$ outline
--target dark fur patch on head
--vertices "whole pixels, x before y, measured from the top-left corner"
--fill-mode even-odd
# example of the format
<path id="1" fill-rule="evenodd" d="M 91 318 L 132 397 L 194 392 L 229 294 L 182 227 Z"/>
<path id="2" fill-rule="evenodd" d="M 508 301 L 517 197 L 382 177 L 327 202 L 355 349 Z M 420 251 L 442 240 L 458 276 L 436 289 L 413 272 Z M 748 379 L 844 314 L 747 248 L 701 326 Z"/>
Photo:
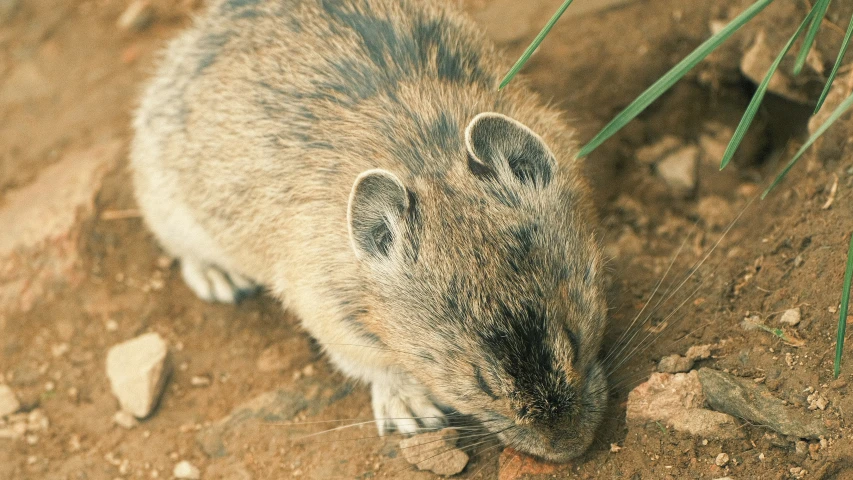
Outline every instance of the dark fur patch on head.
<path id="1" fill-rule="evenodd" d="M 479 332 L 480 338 L 488 353 L 506 374 L 513 379 L 514 389 L 510 396 L 519 402 L 518 417 L 524 419 L 546 420 L 565 413 L 574 403 L 574 396 L 564 373 L 555 364 L 556 358 L 553 348 L 553 342 L 549 340 L 548 323 L 544 309 L 528 304 L 514 310 L 506 305 L 502 305 L 499 311 L 499 318 L 488 332 Z"/>

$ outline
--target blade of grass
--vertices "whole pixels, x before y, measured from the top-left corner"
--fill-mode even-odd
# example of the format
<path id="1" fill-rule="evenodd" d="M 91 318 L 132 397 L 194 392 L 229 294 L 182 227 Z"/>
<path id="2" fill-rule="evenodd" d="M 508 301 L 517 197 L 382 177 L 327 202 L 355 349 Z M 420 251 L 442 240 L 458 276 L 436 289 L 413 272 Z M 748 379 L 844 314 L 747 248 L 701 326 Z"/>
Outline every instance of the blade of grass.
<path id="1" fill-rule="evenodd" d="M 794 165 L 808 148 L 835 122 L 853 105 L 853 95 L 850 95 L 837 107 L 823 124 L 809 137 L 805 143 L 797 152 L 774 181 L 762 194 L 761 198 L 764 199 L 772 189 L 776 187 L 784 178 Z"/>
<path id="2" fill-rule="evenodd" d="M 659 79 L 613 119 L 591 140 L 583 147 L 577 156 L 579 158 L 587 155 L 604 142 L 638 115 L 654 101 L 670 88 L 696 65 L 745 24 L 770 4 L 774 0 L 758 0 L 734 19 L 719 32 L 711 37 L 703 43 Z"/>
<path id="3" fill-rule="evenodd" d="M 801 72 L 813 43 L 822 23 L 825 14 L 831 0 L 818 0 L 813 7 L 811 13 L 813 14 L 810 27 L 799 52 L 796 61 L 793 71 L 794 75 L 799 75 Z"/>
<path id="4" fill-rule="evenodd" d="M 839 52 L 838 56 L 819 99 L 816 105 L 814 113 L 817 113 L 821 108 L 830 90 L 832 84 L 841 65 L 849 44 L 850 40 L 853 35 L 853 16 L 851 16 L 850 22 L 841 46 Z"/>
<path id="5" fill-rule="evenodd" d="M 499 85 L 499 89 L 503 89 L 514 77 L 526 63 L 565 11 L 574 0 L 565 0 L 564 2 L 539 33 L 506 75 Z"/>
<path id="6" fill-rule="evenodd" d="M 753 120 L 768 89 L 769 84 L 772 78 L 785 56 L 791 48 L 796 39 L 800 36 L 813 17 L 814 9 L 806 17 L 784 47 L 779 53 L 767 72 L 762 82 L 758 87 L 751 100 L 723 155 L 720 166 L 720 170 L 724 169 L 732 159 Z"/>
<path id="7" fill-rule="evenodd" d="M 843 287 L 841 302 L 840 314 L 838 326 L 836 348 L 834 363 L 834 378 L 838 378 L 840 374 L 840 370 L 844 344 L 850 293 L 851 285 L 851 280 L 853 280 L 853 235 L 851 235 L 851 239 L 848 251 L 848 255 Z"/>

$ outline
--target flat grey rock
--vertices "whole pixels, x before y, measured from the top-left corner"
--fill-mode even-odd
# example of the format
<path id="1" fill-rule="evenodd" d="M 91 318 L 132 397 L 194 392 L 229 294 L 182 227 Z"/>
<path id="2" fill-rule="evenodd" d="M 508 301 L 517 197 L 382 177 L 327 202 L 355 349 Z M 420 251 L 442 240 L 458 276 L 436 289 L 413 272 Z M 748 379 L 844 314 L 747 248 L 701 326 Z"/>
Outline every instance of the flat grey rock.
<path id="1" fill-rule="evenodd" d="M 783 405 L 781 401 L 773 396 L 766 387 L 713 369 L 701 368 L 699 372 L 699 378 L 706 401 L 711 408 L 771 429 L 784 435 L 815 439 L 828 434 L 826 429 L 817 418 L 813 418 L 802 411 Z"/>

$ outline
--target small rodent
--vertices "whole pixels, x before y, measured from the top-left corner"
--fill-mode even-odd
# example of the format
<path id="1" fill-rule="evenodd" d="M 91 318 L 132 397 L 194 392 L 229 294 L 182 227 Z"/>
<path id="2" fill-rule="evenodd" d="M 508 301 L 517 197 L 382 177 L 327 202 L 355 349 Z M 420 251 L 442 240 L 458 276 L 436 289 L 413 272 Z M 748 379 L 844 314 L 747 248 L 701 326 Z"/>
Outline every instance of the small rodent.
<path id="1" fill-rule="evenodd" d="M 148 225 L 168 252 L 179 258 L 185 283 L 204 300 L 232 302 L 261 284 L 293 311 L 342 372 L 370 384 L 378 431 L 410 433 L 443 425 L 447 409 L 475 417 L 507 445 L 550 461 L 565 461 L 582 454 L 591 442 L 606 405 L 607 385 L 598 357 L 606 320 L 599 248 L 593 230 L 595 216 L 575 157 L 576 147 L 565 121 L 519 81 L 499 92 L 496 84 L 509 65 L 467 18 L 439 0 L 214 0 L 189 29 L 169 44 L 135 115 L 131 162 L 137 198 Z"/>

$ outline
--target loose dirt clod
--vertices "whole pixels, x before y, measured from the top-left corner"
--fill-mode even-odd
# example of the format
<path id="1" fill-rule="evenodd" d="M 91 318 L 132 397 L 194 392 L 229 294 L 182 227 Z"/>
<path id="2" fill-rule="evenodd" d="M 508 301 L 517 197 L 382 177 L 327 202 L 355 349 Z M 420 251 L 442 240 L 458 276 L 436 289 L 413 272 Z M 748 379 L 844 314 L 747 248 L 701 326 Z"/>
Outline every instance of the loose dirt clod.
<path id="1" fill-rule="evenodd" d="M 0 418 L 17 412 L 20 408 L 20 403 L 12 389 L 6 385 L 0 385 Z"/>
<path id="2" fill-rule="evenodd" d="M 723 452 L 723 453 L 718 454 L 715 459 L 715 464 L 720 467 L 722 467 L 726 466 L 729 462 L 729 455 Z"/>
<path id="3" fill-rule="evenodd" d="M 404 456 L 409 463 L 416 465 L 419 470 L 428 470 L 440 475 L 450 476 L 461 472 L 467 464 L 469 457 L 465 452 L 456 448 L 459 434 L 455 429 L 445 429 L 438 431 L 421 434 L 400 441 L 400 448 Z"/>
<path id="4" fill-rule="evenodd" d="M 113 393 L 118 398 L 123 410 L 139 418 L 143 418 L 149 415 L 156 404 L 164 385 L 167 374 L 167 357 L 168 351 L 165 341 L 156 333 L 149 333 L 114 346 L 108 351 L 106 363 L 107 375 L 110 380 Z"/>
<path id="5" fill-rule="evenodd" d="M 707 368 L 701 368 L 698 377 L 708 404 L 714 409 L 771 429 L 785 435 L 789 435 L 801 438 L 817 438 L 827 434 L 825 427 L 816 419 L 812 419 L 801 412 L 784 406 L 781 401 L 773 397 L 765 386 L 741 379 L 719 371 Z"/>
<path id="6" fill-rule="evenodd" d="M 197 480 L 201 477 L 199 469 L 188 461 L 185 460 L 180 462 L 174 467 L 173 471 L 173 475 L 176 479 L 185 480 Z"/>

